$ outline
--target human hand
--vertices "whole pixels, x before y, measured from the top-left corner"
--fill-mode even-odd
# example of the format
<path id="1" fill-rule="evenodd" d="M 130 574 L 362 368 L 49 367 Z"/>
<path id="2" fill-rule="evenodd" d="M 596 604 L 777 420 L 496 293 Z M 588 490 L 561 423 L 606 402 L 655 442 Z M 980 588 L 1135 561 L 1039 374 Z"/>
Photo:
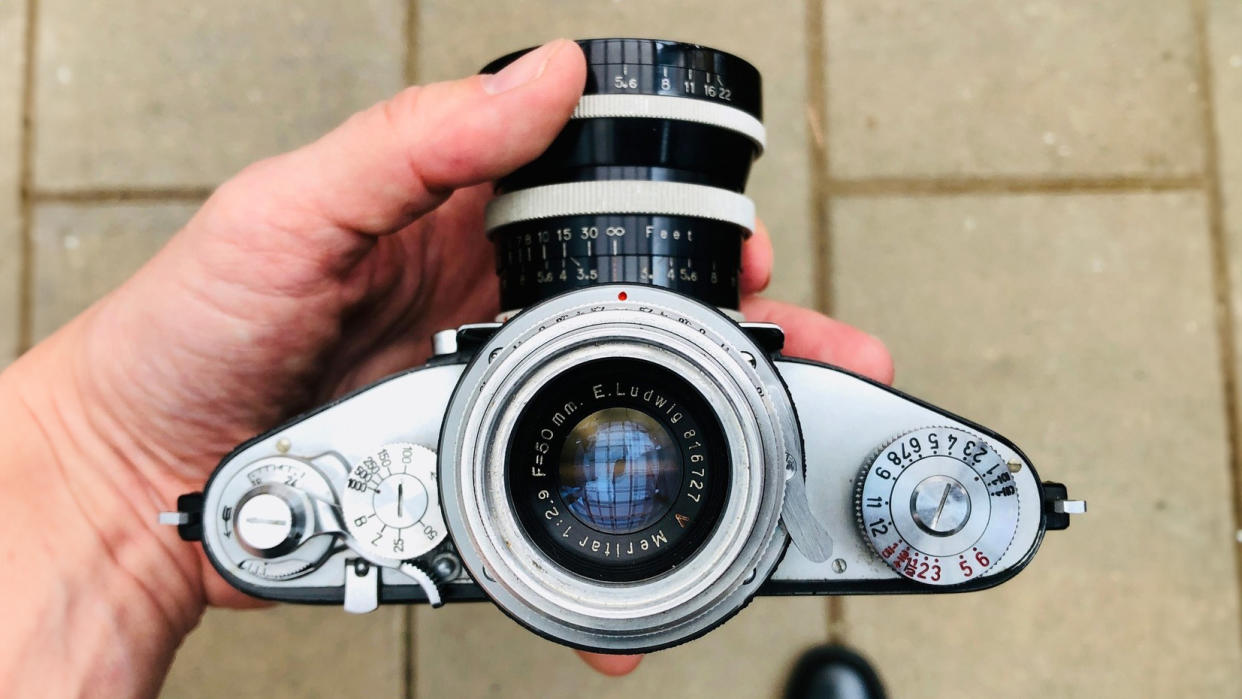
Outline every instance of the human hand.
<path id="1" fill-rule="evenodd" d="M 13 583 L 26 599 L 38 597 L 48 584 L 63 592 L 47 603 L 65 622 L 80 606 L 71 591 L 106 584 L 118 609 L 96 608 L 92 614 L 127 620 L 97 640 L 152 676 L 128 680 L 147 690 L 157 686 L 180 638 L 196 624 L 205 604 L 239 607 L 256 603 L 220 579 L 201 551 L 154 524 L 154 512 L 201 485 L 219 460 L 237 444 L 316 404 L 425 361 L 434 331 L 492 317 L 499 311 L 490 246 L 481 243 L 489 182 L 538 156 L 566 123 L 585 82 L 585 63 L 575 43 L 556 40 L 497 74 L 412 88 L 349 119 L 333 132 L 304 148 L 255 164 L 221 186 L 170 243 L 133 277 L 0 374 L 0 414 L 23 426 L 20 459 L 0 463 L 0 504 L 16 515 L 58 512 L 53 532 L 7 527 L 0 541 L 6 559 L 36 560 L 44 577 Z M 786 353 L 827 361 L 887 382 L 892 364 L 881 343 L 822 315 L 757 297 L 772 272 L 772 251 L 762 228 L 744 245 L 743 311 L 750 319 L 777 322 L 789 332 Z M 584 655 L 588 663 L 605 674 L 625 674 L 637 664 L 638 657 Z M 29 463 L 49 463 L 39 489 L 18 486 Z"/>

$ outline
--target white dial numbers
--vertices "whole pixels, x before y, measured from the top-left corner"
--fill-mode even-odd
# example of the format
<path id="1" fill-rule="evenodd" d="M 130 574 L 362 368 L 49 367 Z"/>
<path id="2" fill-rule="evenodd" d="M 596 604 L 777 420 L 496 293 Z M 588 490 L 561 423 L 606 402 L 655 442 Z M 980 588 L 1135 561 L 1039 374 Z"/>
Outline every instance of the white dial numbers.
<path id="1" fill-rule="evenodd" d="M 898 574 L 921 583 L 933 585 L 958 585 L 980 576 L 1000 560 L 1014 538 L 1018 521 L 1018 493 L 1005 460 L 980 436 L 958 428 L 924 428 L 905 434 L 886 446 L 864 466 L 857 492 L 858 522 L 875 552 Z"/>
<path id="2" fill-rule="evenodd" d="M 342 497 L 343 514 L 355 548 L 367 558 L 380 565 L 389 565 L 425 554 L 444 540 L 446 532 L 439 507 L 435 452 L 419 445 L 404 443 L 386 445 L 357 463 L 349 473 Z"/>

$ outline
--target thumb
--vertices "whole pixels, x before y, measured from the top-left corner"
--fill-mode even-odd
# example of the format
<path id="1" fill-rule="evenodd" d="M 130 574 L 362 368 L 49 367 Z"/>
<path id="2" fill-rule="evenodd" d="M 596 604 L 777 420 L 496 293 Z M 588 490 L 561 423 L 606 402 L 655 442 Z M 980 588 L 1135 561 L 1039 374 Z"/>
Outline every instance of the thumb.
<path id="1" fill-rule="evenodd" d="M 209 208 L 245 209 L 252 232 L 256 219 L 273 229 L 297 235 L 382 234 L 396 231 L 443 202 L 453 190 L 493 180 L 534 159 L 546 149 L 570 117 L 585 84 L 585 61 L 577 44 L 563 38 L 541 46 L 493 75 L 478 75 L 456 81 L 407 88 L 392 98 L 359 112 L 324 137 L 298 150 L 257 163 L 221 187 Z"/>

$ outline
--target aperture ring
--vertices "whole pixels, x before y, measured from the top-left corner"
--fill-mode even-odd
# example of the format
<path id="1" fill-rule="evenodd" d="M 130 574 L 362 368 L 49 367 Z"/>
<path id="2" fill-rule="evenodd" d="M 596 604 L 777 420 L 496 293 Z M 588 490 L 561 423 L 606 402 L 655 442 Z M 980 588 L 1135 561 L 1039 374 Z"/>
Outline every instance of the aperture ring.
<path id="1" fill-rule="evenodd" d="M 586 56 L 587 70 L 584 94 L 623 94 L 672 95 L 692 99 L 727 103 L 762 120 L 761 80 L 757 69 L 742 58 L 710 47 L 667 40 L 602 38 L 577 41 Z M 506 55 L 489 63 L 481 72 L 495 73 L 534 47 Z"/>
<path id="2" fill-rule="evenodd" d="M 575 119 L 618 117 L 659 118 L 693 122 L 725 128 L 742 134 L 754 141 L 761 152 L 766 147 L 766 130 L 762 123 L 752 115 L 740 109 L 724 104 L 695 99 L 673 96 L 633 94 L 595 94 L 582 96 L 571 117 Z"/>
<path id="3" fill-rule="evenodd" d="M 574 215 L 593 214 L 644 214 L 699 217 L 733 223 L 753 233 L 755 222 L 754 203 L 746 196 L 714 187 L 680 182 L 615 180 L 564 183 L 526 189 L 497 196 L 487 205 L 485 227 L 490 231 L 513 222 Z"/>

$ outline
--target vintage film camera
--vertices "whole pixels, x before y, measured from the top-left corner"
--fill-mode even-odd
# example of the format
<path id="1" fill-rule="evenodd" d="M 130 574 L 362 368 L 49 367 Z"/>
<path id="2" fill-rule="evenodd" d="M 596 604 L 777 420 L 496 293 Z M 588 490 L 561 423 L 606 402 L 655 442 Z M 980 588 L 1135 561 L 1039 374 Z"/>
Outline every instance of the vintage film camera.
<path id="1" fill-rule="evenodd" d="M 651 651 L 699 637 L 740 611 L 755 595 L 929 593 L 983 590 L 1013 577 L 1030 561 L 1048 530 L 1064 529 L 1085 503 L 1068 499 L 1064 485 L 1042 481 L 1018 447 L 987 428 L 836 367 L 782 356 L 782 328 L 743 320 L 738 312 L 741 245 L 754 226 L 754 204 L 742 194 L 751 164 L 764 147 L 759 73 L 743 59 L 702 46 L 641 38 L 580 41 L 588 60 L 587 88 L 568 126 L 542 156 L 499 182 L 486 216 L 500 281 L 503 322 L 468 325 L 436 334 L 433 359 L 293 420 L 238 447 L 222 461 L 201 492 L 184 496 L 162 519 L 202 545 L 221 576 L 248 594 L 286 602 L 343 604 L 349 612 L 368 612 L 380 604 L 489 600 L 536 634 L 579 649 L 623 653 Z M 484 68 L 491 73 L 518 56 L 514 53 Z"/>

